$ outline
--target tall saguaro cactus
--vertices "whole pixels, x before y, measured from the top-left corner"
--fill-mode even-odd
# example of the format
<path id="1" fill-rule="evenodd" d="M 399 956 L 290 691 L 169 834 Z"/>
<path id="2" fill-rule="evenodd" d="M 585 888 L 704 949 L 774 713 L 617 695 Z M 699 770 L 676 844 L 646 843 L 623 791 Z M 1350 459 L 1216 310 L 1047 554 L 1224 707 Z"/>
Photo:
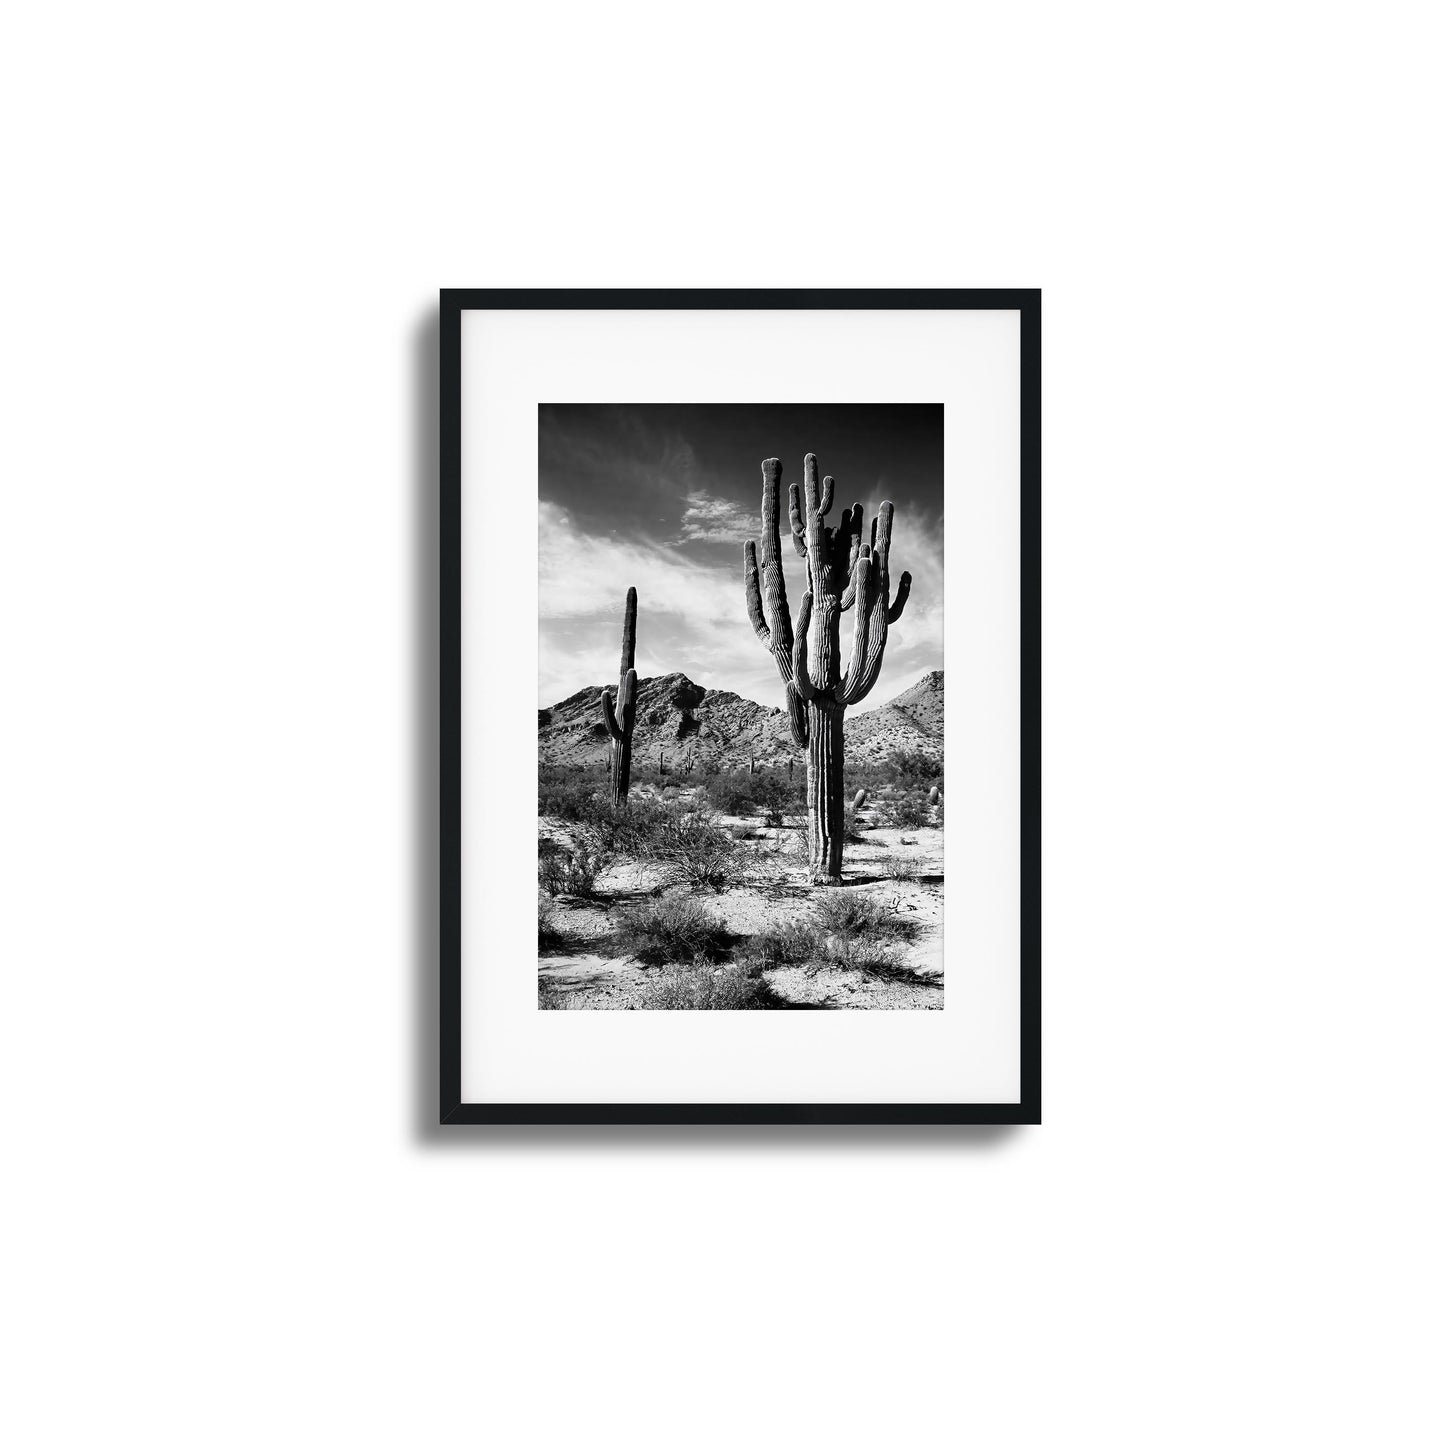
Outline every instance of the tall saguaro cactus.
<path id="1" fill-rule="evenodd" d="M 757 635 L 774 658 L 784 685 L 793 741 L 808 750 L 809 875 L 813 884 L 841 883 L 844 828 L 843 781 L 843 718 L 846 707 L 862 700 L 873 687 L 881 668 L 889 624 L 898 622 L 909 594 L 911 576 L 905 570 L 890 604 L 889 560 L 893 507 L 885 500 L 872 524 L 869 543 L 862 543 L 862 504 L 842 512 L 837 528 L 822 523 L 832 506 L 835 481 L 830 475 L 819 481 L 816 455 L 805 456 L 803 483 L 790 485 L 790 521 L 794 547 L 807 564 L 807 586 L 799 605 L 796 636 L 789 611 L 779 545 L 779 486 L 782 468 L 778 458 L 763 461 L 761 561 L 754 543 L 745 543 L 745 590 L 749 615 Z M 845 671 L 840 646 L 841 613 L 855 611 L 851 650 Z"/>
<path id="2" fill-rule="evenodd" d="M 637 595 L 635 587 L 630 587 L 626 595 L 617 703 L 615 709 L 610 691 L 604 687 L 600 695 L 603 721 L 612 743 L 611 774 L 612 798 L 615 805 L 625 805 L 629 789 L 632 743 L 636 706 L 637 677 L 634 665 L 636 629 Z"/>

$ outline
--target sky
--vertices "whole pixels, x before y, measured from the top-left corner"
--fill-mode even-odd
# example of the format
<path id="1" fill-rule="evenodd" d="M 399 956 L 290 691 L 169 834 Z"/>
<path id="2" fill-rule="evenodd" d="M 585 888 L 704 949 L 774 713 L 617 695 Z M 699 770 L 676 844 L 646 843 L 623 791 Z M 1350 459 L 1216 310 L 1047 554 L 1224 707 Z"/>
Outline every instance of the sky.
<path id="1" fill-rule="evenodd" d="M 943 663 L 943 409 L 941 405 L 543 405 L 539 406 L 539 707 L 550 706 L 583 688 L 617 681 L 625 590 L 639 590 L 636 666 L 640 679 L 680 671 L 705 688 L 731 691 L 766 705 L 782 706 L 783 683 L 748 621 L 743 584 L 743 542 L 761 538 L 762 460 L 776 456 L 783 461 L 780 532 L 789 601 L 795 620 L 806 569 L 788 538 L 787 483 L 802 480 L 803 457 L 811 450 L 836 483 L 830 526 L 856 501 L 864 505 L 865 529 L 884 499 L 895 504 L 890 567 L 894 587 L 905 569 L 914 581 L 901 621 L 890 627 L 882 673 L 858 711 L 882 704 Z M 853 620 L 845 614 L 842 636 L 846 656 Z"/>

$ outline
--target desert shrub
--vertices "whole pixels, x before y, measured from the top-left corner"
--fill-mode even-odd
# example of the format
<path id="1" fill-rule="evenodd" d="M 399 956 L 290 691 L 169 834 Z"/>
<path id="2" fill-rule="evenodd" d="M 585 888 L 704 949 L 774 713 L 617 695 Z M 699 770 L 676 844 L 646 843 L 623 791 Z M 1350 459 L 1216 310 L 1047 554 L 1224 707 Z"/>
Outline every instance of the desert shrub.
<path id="1" fill-rule="evenodd" d="M 855 938 L 870 937 L 899 942 L 909 941 L 917 935 L 917 924 L 901 915 L 896 899 L 888 905 L 852 889 L 826 891 L 816 902 L 814 908 L 815 925 L 818 931 L 836 938 Z"/>
<path id="2" fill-rule="evenodd" d="M 549 766 L 539 768 L 538 813 L 568 822 L 587 822 L 611 808 L 606 775 L 594 769 L 568 769 Z"/>
<path id="3" fill-rule="evenodd" d="M 898 947 L 916 937 L 918 930 L 915 921 L 901 916 L 895 899 L 891 905 L 881 904 L 872 898 L 847 892 L 829 893 L 815 904 L 814 932 L 817 942 L 814 958 L 816 964 L 860 971 L 885 977 L 914 977 L 898 963 Z"/>
<path id="4" fill-rule="evenodd" d="M 739 959 L 746 965 L 759 971 L 781 967 L 806 965 L 813 960 L 817 947 L 816 931 L 805 923 L 793 922 L 769 927 L 745 939 L 737 951 Z"/>
<path id="5" fill-rule="evenodd" d="M 783 827 L 786 816 L 800 814 L 806 806 L 806 782 L 795 782 L 790 784 L 783 774 L 771 771 L 754 778 L 752 793 L 754 801 L 763 813 L 768 827 Z"/>
<path id="6" fill-rule="evenodd" d="M 902 797 L 880 804 L 877 811 L 885 826 L 897 828 L 915 828 L 926 826 L 930 821 L 929 806 L 919 794 L 907 793 Z"/>
<path id="7" fill-rule="evenodd" d="M 609 807 L 588 821 L 588 825 L 606 846 L 616 852 L 638 857 L 644 856 L 669 821 L 676 816 L 677 808 L 667 800 L 637 795 L 623 808 Z"/>
<path id="8" fill-rule="evenodd" d="M 686 897 L 658 900 L 627 911 L 617 923 L 614 936 L 618 946 L 645 965 L 660 965 L 722 960 L 727 954 L 732 938 L 724 924 L 699 903 Z"/>
<path id="9" fill-rule="evenodd" d="M 944 769 L 942 759 L 920 751 L 897 749 L 889 753 L 887 763 L 896 778 L 904 782 L 933 781 L 942 780 Z"/>
<path id="10" fill-rule="evenodd" d="M 761 811 L 768 826 L 782 826 L 785 815 L 803 811 L 806 795 L 805 774 L 800 772 L 799 777 L 791 784 L 779 769 L 766 769 L 755 774 L 739 771 L 711 776 L 705 779 L 704 787 L 709 803 L 720 812 L 748 818 Z"/>
<path id="11" fill-rule="evenodd" d="M 887 939 L 867 934 L 830 936 L 826 942 L 823 961 L 835 967 L 873 974 L 886 975 L 896 973 L 899 967 L 897 947 Z"/>
<path id="12" fill-rule="evenodd" d="M 593 893 L 597 877 L 610 861 L 610 851 L 593 835 L 580 831 L 572 840 L 571 846 L 545 852 L 539 857 L 538 870 L 539 887 L 550 896 L 565 894 L 587 896 Z"/>
<path id="13" fill-rule="evenodd" d="M 917 866 L 912 859 L 891 853 L 883 859 L 882 870 L 885 876 L 893 880 L 905 880 L 914 878 L 917 873 Z"/>
<path id="14" fill-rule="evenodd" d="M 765 1007 L 766 987 L 740 966 L 730 965 L 716 970 L 704 961 L 693 966 L 674 964 L 668 966 L 646 985 L 636 1000 L 636 1008 L 646 1010 L 744 1010 Z"/>
<path id="15" fill-rule="evenodd" d="M 850 760 L 845 766 L 845 795 L 850 798 L 862 787 L 871 798 L 884 786 L 896 781 L 896 772 L 889 764 Z"/>
<path id="16" fill-rule="evenodd" d="M 896 899 L 890 906 L 850 891 L 829 892 L 816 902 L 811 918 L 770 927 L 744 940 L 736 951 L 735 959 L 754 972 L 783 967 L 833 967 L 861 971 L 883 977 L 914 979 L 913 973 L 898 962 L 899 947 L 917 937 L 917 925 L 899 912 Z"/>
<path id="17" fill-rule="evenodd" d="M 740 867 L 734 839 L 717 827 L 695 818 L 682 821 L 672 830 L 663 860 L 673 877 L 696 888 L 703 887 L 719 892 L 744 881 L 744 870 Z"/>
<path id="18" fill-rule="evenodd" d="M 538 955 L 557 951 L 565 946 L 568 941 L 567 937 L 556 925 L 556 906 L 551 897 L 545 895 L 539 900 L 538 919 Z"/>
<path id="19" fill-rule="evenodd" d="M 737 839 L 705 812 L 679 801 L 635 796 L 627 807 L 615 809 L 606 803 L 573 828 L 574 835 L 608 860 L 616 854 L 662 866 L 673 881 L 720 891 L 742 880 Z"/>
<path id="20" fill-rule="evenodd" d="M 753 777 L 744 772 L 731 772 L 724 774 L 720 773 L 707 777 L 704 786 L 704 791 L 710 804 L 720 812 L 742 817 L 750 816 L 757 810 L 753 794 Z"/>
<path id="21" fill-rule="evenodd" d="M 538 870 L 538 879 L 539 889 L 543 890 L 547 895 L 555 897 L 565 891 L 566 873 L 566 861 L 570 855 L 560 852 L 549 852 L 539 857 Z"/>
<path id="22" fill-rule="evenodd" d="M 719 892 L 743 880 L 737 841 L 730 833 L 710 819 L 696 813 L 674 810 L 650 832 L 645 844 L 638 848 L 638 854 L 662 865 L 674 881 Z"/>

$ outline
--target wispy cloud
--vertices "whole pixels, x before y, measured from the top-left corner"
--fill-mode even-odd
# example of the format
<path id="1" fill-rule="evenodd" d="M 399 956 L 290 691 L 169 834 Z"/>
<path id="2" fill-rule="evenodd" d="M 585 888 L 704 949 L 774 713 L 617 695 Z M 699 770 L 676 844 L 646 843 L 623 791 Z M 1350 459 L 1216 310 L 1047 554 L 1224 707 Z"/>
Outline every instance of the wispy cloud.
<path id="1" fill-rule="evenodd" d="M 758 513 L 729 499 L 711 495 L 705 491 L 694 491 L 687 496 L 678 539 L 682 542 L 716 542 L 741 544 L 757 536 L 760 523 Z"/>

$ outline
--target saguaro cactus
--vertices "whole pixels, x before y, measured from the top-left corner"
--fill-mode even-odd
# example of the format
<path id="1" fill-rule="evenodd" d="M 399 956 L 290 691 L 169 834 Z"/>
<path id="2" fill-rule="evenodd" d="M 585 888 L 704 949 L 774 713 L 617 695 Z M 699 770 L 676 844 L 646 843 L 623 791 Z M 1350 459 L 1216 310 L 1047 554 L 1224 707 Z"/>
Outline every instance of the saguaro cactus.
<path id="1" fill-rule="evenodd" d="M 632 741 L 636 706 L 637 677 L 634 665 L 636 629 L 637 595 L 635 587 L 630 587 L 626 595 L 617 703 L 615 710 L 610 690 L 603 687 L 601 694 L 602 718 L 612 742 L 611 765 L 612 798 L 615 805 L 625 805 L 629 789 Z"/>
<path id="2" fill-rule="evenodd" d="M 807 586 L 800 603 L 795 637 L 788 606 L 779 545 L 779 459 L 763 461 L 761 564 L 755 543 L 745 543 L 745 595 L 755 632 L 774 659 L 783 682 L 792 735 L 798 746 L 808 748 L 809 876 L 815 884 L 841 883 L 844 828 L 843 769 L 843 720 L 845 708 L 862 700 L 873 687 L 881 668 L 889 625 L 900 618 L 911 587 L 911 574 L 903 572 L 891 604 L 888 566 L 893 504 L 882 502 L 867 544 L 862 543 L 862 504 L 843 512 L 835 529 L 822 524 L 833 502 L 834 478 L 819 479 L 816 455 L 805 456 L 803 485 L 790 485 L 790 521 L 795 550 L 807 563 Z M 841 613 L 855 609 L 850 659 L 844 672 L 840 646 Z"/>

